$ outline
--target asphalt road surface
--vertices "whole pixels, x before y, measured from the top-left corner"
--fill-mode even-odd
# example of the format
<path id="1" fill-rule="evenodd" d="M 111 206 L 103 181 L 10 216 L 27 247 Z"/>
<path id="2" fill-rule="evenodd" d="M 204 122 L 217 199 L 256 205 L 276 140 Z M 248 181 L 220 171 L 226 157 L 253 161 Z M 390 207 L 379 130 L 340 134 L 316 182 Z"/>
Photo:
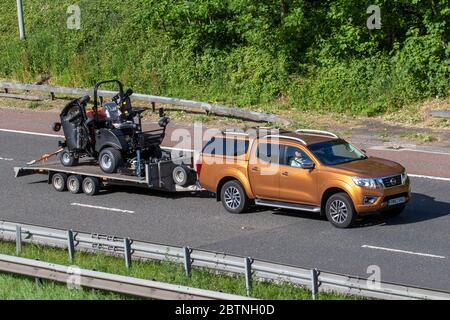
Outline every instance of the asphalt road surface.
<path id="1" fill-rule="evenodd" d="M 413 200 L 401 216 L 394 218 L 375 216 L 359 221 L 353 229 L 335 229 L 330 223 L 314 214 L 282 210 L 260 209 L 241 215 L 228 214 L 208 193 L 189 193 L 173 194 L 123 187 L 113 187 L 94 197 L 55 192 L 46 182 L 46 177 L 38 175 L 25 177 L 18 179 L 14 178 L 13 167 L 20 166 L 44 153 L 57 148 L 57 138 L 6 132 L 0 132 L 0 220 L 4 220 L 120 236 L 170 245 L 181 245 L 224 252 L 310 268 L 316 267 L 323 270 L 367 277 L 368 267 L 375 265 L 380 267 L 382 281 L 392 282 L 450 291 L 450 181 L 421 178 L 412 178 Z M 116 211 L 92 208 L 85 205 L 110 208 Z"/>

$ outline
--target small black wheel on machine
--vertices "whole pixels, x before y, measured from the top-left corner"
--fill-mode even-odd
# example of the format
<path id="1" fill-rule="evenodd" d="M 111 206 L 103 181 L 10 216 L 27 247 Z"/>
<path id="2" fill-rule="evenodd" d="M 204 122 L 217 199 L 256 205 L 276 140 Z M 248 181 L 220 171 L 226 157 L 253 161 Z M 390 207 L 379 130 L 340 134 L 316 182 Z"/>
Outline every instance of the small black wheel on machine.
<path id="1" fill-rule="evenodd" d="M 106 173 L 113 173 L 117 172 L 117 169 L 122 166 L 123 160 L 122 156 L 120 151 L 110 147 L 111 148 L 106 148 L 101 151 L 99 155 L 99 164 L 102 170 Z"/>
<path id="2" fill-rule="evenodd" d="M 60 161 L 63 166 L 70 167 L 78 164 L 78 158 L 77 158 L 71 153 L 66 149 L 60 153 L 59 156 Z"/>

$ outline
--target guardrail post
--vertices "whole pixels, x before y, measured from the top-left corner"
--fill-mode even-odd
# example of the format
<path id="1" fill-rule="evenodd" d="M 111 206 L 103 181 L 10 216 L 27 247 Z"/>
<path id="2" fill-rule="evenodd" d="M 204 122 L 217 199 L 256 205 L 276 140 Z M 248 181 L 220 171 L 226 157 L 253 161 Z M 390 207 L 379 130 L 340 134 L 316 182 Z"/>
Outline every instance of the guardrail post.
<path id="1" fill-rule="evenodd" d="M 312 299 L 315 300 L 316 300 L 318 292 L 319 283 L 318 279 L 319 271 L 315 268 L 311 270 L 311 285 Z"/>
<path id="2" fill-rule="evenodd" d="M 126 268 L 129 269 L 131 268 L 131 263 L 132 265 L 131 258 L 131 243 L 130 238 L 125 238 L 124 241 L 124 255 Z"/>
<path id="3" fill-rule="evenodd" d="M 52 101 L 56 99 L 55 93 L 54 92 L 50 92 L 50 97 Z"/>
<path id="4" fill-rule="evenodd" d="M 75 257 L 75 248 L 74 241 L 73 230 L 68 230 L 67 235 L 67 242 L 69 257 L 70 262 L 73 262 Z"/>
<path id="5" fill-rule="evenodd" d="M 191 249 L 188 247 L 183 247 L 184 259 L 184 266 L 187 278 L 191 278 L 192 272 L 192 268 L 191 253 Z"/>
<path id="6" fill-rule="evenodd" d="M 157 112 L 156 111 L 156 106 L 155 102 L 151 102 L 152 110 L 153 113 Z"/>
<path id="7" fill-rule="evenodd" d="M 23 9 L 22 0 L 17 0 L 18 21 L 19 27 L 19 36 L 21 40 L 24 40 L 25 38 L 25 31 L 24 22 Z"/>
<path id="8" fill-rule="evenodd" d="M 19 255 L 21 253 L 22 249 L 22 231 L 20 226 L 16 226 L 16 255 Z"/>
<path id="9" fill-rule="evenodd" d="M 253 259 L 249 257 L 246 257 L 244 261 L 245 267 L 245 273 L 246 287 L 248 297 L 251 293 L 252 289 L 252 267 Z"/>

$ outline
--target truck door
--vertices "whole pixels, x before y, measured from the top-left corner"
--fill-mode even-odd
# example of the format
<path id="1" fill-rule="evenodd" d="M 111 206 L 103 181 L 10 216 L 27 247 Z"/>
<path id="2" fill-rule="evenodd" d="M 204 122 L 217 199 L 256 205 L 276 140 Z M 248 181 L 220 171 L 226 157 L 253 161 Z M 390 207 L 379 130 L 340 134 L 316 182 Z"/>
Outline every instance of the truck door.
<path id="1" fill-rule="evenodd" d="M 290 145 L 282 145 L 282 155 L 280 158 L 280 200 L 288 202 L 313 205 L 320 205 L 318 203 L 316 170 L 313 168 L 304 168 L 314 163 L 304 150 L 298 147 Z"/>
<path id="2" fill-rule="evenodd" d="M 272 200 L 278 200 L 280 195 L 279 191 L 280 175 L 279 167 L 280 151 L 280 145 L 266 141 L 260 142 L 255 146 L 254 145 L 249 162 L 248 171 L 249 169 L 249 177 L 252 190 L 256 198 Z"/>

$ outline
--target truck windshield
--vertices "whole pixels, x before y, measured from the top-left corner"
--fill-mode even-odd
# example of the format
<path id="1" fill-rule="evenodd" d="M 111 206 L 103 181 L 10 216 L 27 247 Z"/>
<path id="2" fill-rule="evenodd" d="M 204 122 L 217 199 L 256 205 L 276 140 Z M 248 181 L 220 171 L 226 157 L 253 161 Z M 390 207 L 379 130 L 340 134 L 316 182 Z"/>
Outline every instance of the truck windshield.
<path id="1" fill-rule="evenodd" d="M 343 140 L 332 140 L 334 141 L 329 141 L 318 143 L 308 146 L 311 151 L 321 162 L 327 165 L 336 165 L 349 162 L 360 160 L 367 159 L 367 156 L 349 143 Z"/>

